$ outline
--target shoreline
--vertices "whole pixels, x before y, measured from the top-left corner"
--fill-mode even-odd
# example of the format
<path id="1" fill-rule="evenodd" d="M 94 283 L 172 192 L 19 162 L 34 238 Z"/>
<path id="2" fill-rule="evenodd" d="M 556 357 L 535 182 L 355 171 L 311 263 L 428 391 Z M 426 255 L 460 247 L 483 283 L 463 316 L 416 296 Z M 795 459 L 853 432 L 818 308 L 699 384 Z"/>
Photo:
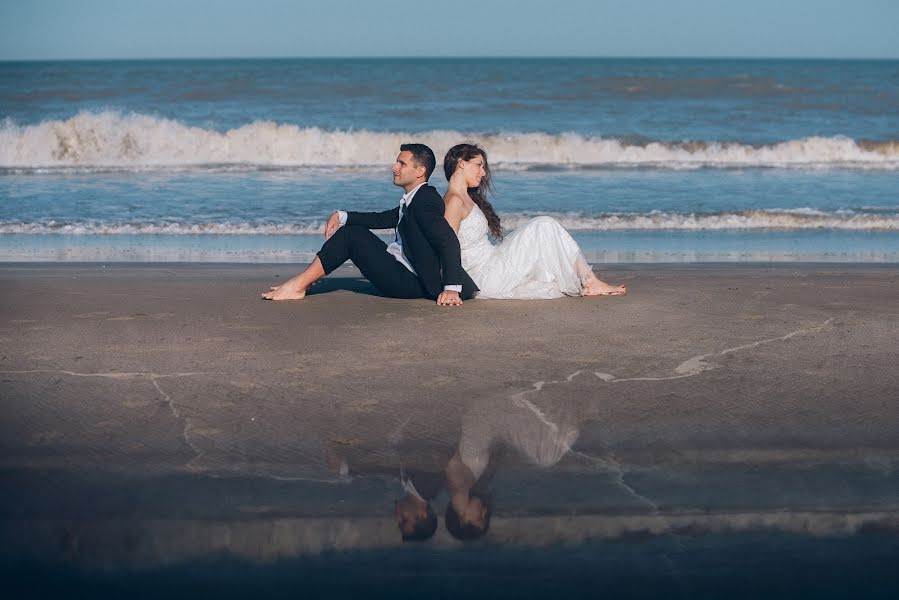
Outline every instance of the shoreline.
<path id="1" fill-rule="evenodd" d="M 683 264 L 724 262 L 730 264 L 786 263 L 899 264 L 899 238 L 895 231 L 815 230 L 785 231 L 734 231 L 730 230 L 684 231 L 580 231 L 570 232 L 592 264 Z M 323 239 L 322 235 L 254 234 L 217 235 L 211 234 L 131 234 L 113 235 L 91 234 L 39 234 L 13 233 L 5 236 L 0 251 L 0 263 L 91 262 L 127 262 L 240 263 L 245 264 L 310 262 L 320 248 Z M 392 240 L 392 235 L 381 235 L 385 242 Z"/>
<path id="2" fill-rule="evenodd" d="M 0 261 L 0 271 L 5 269 L 50 268 L 79 268 L 90 267 L 123 268 L 127 267 L 142 268 L 164 268 L 169 267 L 205 269 L 225 268 L 246 269 L 272 267 L 280 269 L 293 268 L 301 270 L 309 266 L 309 261 L 282 262 L 186 261 L 153 261 L 103 260 L 61 261 L 48 260 L 44 261 Z M 624 262 L 602 263 L 603 268 L 644 270 L 661 269 L 788 269 L 842 268 L 882 270 L 893 270 L 899 268 L 899 262 L 874 262 L 790 261 L 707 261 L 685 262 L 644 262 L 638 263 Z M 351 262 L 339 268 L 339 272 L 359 272 Z"/>

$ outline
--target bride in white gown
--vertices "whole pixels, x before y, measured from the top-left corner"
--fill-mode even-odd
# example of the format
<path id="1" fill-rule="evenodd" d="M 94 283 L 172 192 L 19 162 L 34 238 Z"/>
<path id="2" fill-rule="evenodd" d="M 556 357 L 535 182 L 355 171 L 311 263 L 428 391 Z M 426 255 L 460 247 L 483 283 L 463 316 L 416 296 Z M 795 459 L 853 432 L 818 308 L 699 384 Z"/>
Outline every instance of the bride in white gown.
<path id="1" fill-rule="evenodd" d="M 518 299 L 548 299 L 566 296 L 625 295 L 626 289 L 623 285 L 613 286 L 600 281 L 592 271 L 574 239 L 556 220 L 547 216 L 536 217 L 504 237 L 499 218 L 485 195 L 492 187 L 486 152 L 474 144 L 459 144 L 448 150 L 444 160 L 444 170 L 449 186 L 444 198 L 446 219 L 457 234 L 460 243 L 462 266 L 479 288 L 477 298 Z M 489 239 L 492 234 L 495 244 Z"/>

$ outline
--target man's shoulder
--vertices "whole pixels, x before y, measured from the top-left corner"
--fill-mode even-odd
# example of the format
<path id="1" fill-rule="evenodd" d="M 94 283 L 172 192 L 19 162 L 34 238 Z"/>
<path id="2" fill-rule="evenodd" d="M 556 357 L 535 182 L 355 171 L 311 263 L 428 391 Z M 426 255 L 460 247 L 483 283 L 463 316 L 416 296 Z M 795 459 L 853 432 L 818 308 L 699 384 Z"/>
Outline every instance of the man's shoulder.
<path id="1" fill-rule="evenodd" d="M 443 200 L 441 196 L 434 187 L 427 184 L 425 184 L 417 190 L 410 206 L 415 206 L 417 203 L 420 207 L 427 205 L 432 207 L 439 206 L 442 208 Z"/>
<path id="2" fill-rule="evenodd" d="M 425 182 L 419 189 L 416 193 L 415 198 L 425 198 L 441 200 L 442 199 L 436 188 Z"/>

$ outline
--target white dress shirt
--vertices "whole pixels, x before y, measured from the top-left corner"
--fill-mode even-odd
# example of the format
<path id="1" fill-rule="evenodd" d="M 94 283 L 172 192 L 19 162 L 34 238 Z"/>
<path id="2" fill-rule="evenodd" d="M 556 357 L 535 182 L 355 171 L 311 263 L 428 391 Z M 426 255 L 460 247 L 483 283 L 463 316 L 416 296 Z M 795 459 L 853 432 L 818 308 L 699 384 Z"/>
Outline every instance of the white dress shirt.
<path id="1" fill-rule="evenodd" d="M 396 229 L 396 240 L 387 246 L 386 251 L 411 272 L 417 276 L 417 273 L 403 252 L 402 245 L 402 239 L 399 230 L 399 223 L 403 218 L 405 209 L 410 205 L 416 192 L 427 182 L 423 182 L 402 196 L 400 200 L 400 207 L 399 218 Z M 339 222 L 340 226 L 345 226 L 347 219 L 347 211 L 338 210 Z M 461 293 L 462 289 L 462 285 L 445 285 L 443 290 Z"/>

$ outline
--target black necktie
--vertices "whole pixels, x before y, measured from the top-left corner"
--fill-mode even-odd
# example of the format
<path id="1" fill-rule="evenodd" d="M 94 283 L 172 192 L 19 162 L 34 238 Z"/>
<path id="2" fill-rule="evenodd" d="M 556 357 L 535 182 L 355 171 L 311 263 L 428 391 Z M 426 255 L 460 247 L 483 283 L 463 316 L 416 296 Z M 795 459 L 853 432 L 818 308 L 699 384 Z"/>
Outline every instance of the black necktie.
<path id="1" fill-rule="evenodd" d="M 405 213 L 406 203 L 403 199 L 400 204 L 399 213 L 399 217 L 396 231 L 395 236 L 395 242 L 398 241 L 398 229 L 399 223 L 403 218 Z"/>

